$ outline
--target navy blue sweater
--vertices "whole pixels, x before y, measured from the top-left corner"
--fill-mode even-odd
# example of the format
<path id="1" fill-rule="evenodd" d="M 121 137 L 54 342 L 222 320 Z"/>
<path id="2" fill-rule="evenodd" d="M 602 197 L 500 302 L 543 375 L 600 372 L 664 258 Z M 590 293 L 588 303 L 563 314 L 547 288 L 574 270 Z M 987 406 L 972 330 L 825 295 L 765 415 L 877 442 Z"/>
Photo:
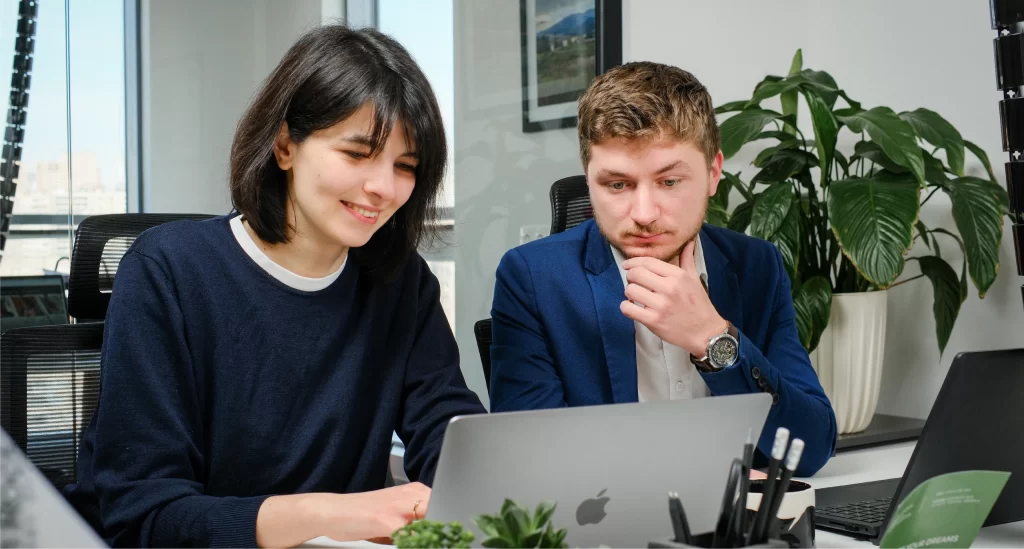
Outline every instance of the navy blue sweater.
<path id="1" fill-rule="evenodd" d="M 255 521 L 260 504 L 270 495 L 315 492 L 355 493 L 384 487 L 393 430 L 406 444 L 405 467 L 409 478 L 430 484 L 447 422 L 452 416 L 485 412 L 477 396 L 465 386 L 455 340 L 439 302 L 439 283 L 420 256 L 413 258 L 392 282 L 382 283 L 361 273 L 354 253 L 337 280 L 321 291 L 303 293 L 272 278 L 243 251 L 230 230 L 227 216 L 200 222 L 176 222 L 147 231 L 134 244 L 120 264 L 105 325 L 100 401 L 84 436 L 79 465 L 79 484 L 68 489 L 69 499 L 81 508 L 82 502 L 95 501 L 107 540 L 118 546 L 255 546 Z"/>

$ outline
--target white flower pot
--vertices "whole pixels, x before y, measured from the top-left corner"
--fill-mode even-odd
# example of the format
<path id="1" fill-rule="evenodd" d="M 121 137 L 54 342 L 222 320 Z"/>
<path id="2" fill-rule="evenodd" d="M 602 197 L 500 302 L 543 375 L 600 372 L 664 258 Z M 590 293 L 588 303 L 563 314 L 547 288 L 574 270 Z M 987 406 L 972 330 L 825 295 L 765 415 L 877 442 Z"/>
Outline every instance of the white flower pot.
<path id="1" fill-rule="evenodd" d="M 839 434 L 857 433 L 866 429 L 874 415 L 879 395 L 885 344 L 887 305 L 887 291 L 833 294 L 830 322 L 821 337 L 819 345 L 810 355 L 812 364 L 835 412 Z"/>

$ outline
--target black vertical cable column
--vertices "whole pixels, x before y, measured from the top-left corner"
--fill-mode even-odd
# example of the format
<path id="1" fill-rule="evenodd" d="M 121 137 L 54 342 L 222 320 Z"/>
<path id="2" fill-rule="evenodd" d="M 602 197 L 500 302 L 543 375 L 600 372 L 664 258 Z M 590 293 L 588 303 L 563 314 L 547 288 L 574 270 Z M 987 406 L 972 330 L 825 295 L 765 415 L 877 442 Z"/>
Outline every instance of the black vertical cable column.
<path id="1" fill-rule="evenodd" d="M 1024 94 L 1024 16 L 1024 0 L 990 0 L 991 27 L 999 33 L 994 41 L 995 64 L 998 88 L 1002 91 L 1003 97 L 999 104 L 1003 151 L 1009 152 L 1009 161 L 1005 163 L 1006 184 L 1010 200 L 1010 214 L 1012 221 L 1012 236 L 1015 247 L 1017 274 L 1024 277 Z M 1022 299 L 1024 301 L 1024 285 L 1021 285 Z"/>
<path id="2" fill-rule="evenodd" d="M 34 49 L 38 6 L 37 0 L 20 0 L 9 102 L 0 165 L 0 261 L 2 258 L 9 232 L 18 177 L 23 143 Z"/>

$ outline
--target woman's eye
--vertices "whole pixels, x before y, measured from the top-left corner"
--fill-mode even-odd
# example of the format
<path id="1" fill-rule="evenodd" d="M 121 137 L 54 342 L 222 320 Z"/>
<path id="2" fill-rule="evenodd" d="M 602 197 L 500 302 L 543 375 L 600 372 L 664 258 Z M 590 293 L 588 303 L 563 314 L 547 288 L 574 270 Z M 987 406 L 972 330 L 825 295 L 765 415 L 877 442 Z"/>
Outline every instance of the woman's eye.
<path id="1" fill-rule="evenodd" d="M 352 158 L 357 159 L 363 159 L 368 157 L 369 156 L 361 152 L 355 151 L 345 151 L 346 154 Z"/>
<path id="2" fill-rule="evenodd" d="M 411 173 L 415 173 L 416 171 L 416 166 L 409 164 L 401 163 L 397 163 L 396 167 L 402 170 L 407 171 Z"/>

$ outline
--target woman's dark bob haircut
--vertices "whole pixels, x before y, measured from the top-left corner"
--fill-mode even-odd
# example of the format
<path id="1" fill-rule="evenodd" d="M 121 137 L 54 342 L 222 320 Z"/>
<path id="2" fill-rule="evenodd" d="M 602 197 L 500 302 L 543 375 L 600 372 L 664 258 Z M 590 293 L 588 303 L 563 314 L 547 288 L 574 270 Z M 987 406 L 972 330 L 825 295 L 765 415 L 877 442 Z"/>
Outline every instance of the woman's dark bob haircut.
<path id="1" fill-rule="evenodd" d="M 273 154 L 275 138 L 286 121 L 291 139 L 299 144 L 314 132 L 338 124 L 366 104 L 375 110 L 371 138 L 371 156 L 383 150 L 394 124 L 402 124 L 418 158 L 415 187 L 408 201 L 361 247 L 350 251 L 364 271 L 373 273 L 374 277 L 390 278 L 400 270 L 425 238 L 433 235 L 431 224 L 447 161 L 445 134 L 439 107 L 428 80 L 406 50 L 393 39 L 373 29 L 353 29 L 340 25 L 325 25 L 308 32 L 293 45 L 261 87 L 236 127 L 230 158 L 230 186 L 233 203 L 262 241 L 274 244 L 288 242 L 292 233 L 287 220 L 289 193 L 286 173 L 280 169 Z"/>

